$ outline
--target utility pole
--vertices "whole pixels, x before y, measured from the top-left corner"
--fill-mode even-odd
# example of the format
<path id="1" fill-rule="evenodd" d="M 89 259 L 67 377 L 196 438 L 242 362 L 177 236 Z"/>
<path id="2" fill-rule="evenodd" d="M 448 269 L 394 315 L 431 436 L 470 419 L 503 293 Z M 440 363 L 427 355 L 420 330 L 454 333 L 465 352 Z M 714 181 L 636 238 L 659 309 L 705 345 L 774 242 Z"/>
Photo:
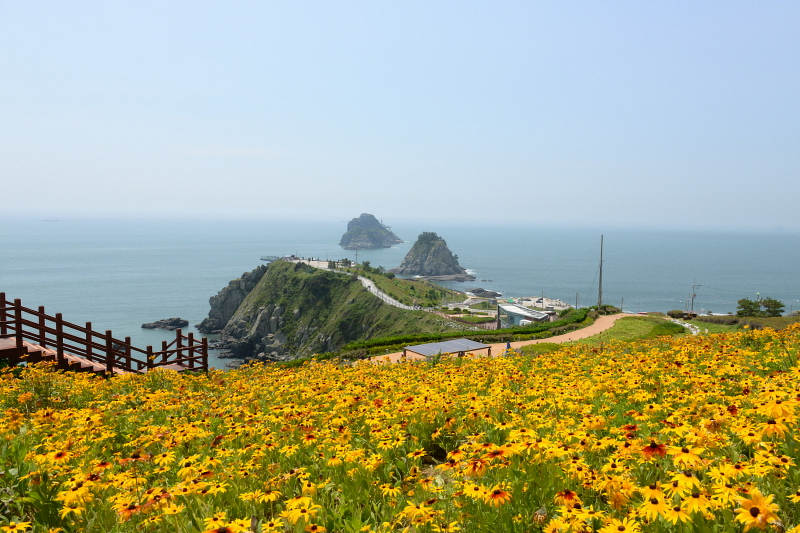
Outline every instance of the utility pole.
<path id="1" fill-rule="evenodd" d="M 575 303 L 576 301 L 575 308 L 578 309 L 578 292 L 576 292 Z"/>
<path id="2" fill-rule="evenodd" d="M 691 298 L 691 303 L 690 314 L 694 315 L 693 314 L 694 300 L 696 296 L 695 291 L 696 287 L 698 287 L 697 283 L 696 285 L 696 280 L 693 280 Z"/>
<path id="3" fill-rule="evenodd" d="M 623 296 L 621 300 L 621 304 L 620 311 L 623 312 L 624 312 L 623 307 L 624 309 L 624 298 Z"/>
<path id="4" fill-rule="evenodd" d="M 603 256 L 603 235 L 601 235 L 600 263 L 599 268 L 599 279 L 598 302 L 598 312 L 602 311 L 601 310 L 602 302 L 602 278 Z"/>

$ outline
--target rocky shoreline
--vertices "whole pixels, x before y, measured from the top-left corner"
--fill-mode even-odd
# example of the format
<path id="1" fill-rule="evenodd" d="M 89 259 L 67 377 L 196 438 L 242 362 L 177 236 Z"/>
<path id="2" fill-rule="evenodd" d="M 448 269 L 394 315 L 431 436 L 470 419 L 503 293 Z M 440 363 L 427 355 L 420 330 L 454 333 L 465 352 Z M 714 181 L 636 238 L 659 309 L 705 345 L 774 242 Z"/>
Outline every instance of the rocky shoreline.
<path id="1" fill-rule="evenodd" d="M 418 276 L 423 279 L 434 281 L 459 281 L 457 282 L 475 281 L 476 277 L 472 275 L 466 274 L 453 274 L 451 275 L 429 276 Z"/>

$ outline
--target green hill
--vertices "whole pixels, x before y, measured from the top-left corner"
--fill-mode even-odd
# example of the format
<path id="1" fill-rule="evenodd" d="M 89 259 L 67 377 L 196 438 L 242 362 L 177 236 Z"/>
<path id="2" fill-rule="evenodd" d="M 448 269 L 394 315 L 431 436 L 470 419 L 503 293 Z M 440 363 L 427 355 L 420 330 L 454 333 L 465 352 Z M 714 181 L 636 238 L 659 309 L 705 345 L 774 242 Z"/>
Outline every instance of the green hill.
<path id="1" fill-rule="evenodd" d="M 213 299 L 211 315 L 218 316 L 221 308 L 236 308 L 220 332 L 222 341 L 235 357 L 271 360 L 286 360 L 315 353 L 335 351 L 343 345 L 355 341 L 396 335 L 409 332 L 426 333 L 453 331 L 453 327 L 440 317 L 421 311 L 405 311 L 386 304 L 366 290 L 355 276 L 331 272 L 299 264 L 277 261 L 269 266 L 255 285 L 240 302 L 227 301 L 224 297 L 225 289 Z"/>

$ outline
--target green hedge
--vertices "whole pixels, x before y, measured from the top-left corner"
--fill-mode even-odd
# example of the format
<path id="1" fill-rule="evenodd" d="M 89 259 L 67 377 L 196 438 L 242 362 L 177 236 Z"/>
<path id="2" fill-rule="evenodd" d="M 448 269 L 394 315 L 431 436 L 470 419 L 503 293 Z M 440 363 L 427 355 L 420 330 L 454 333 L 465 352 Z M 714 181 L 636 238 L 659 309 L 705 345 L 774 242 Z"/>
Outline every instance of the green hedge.
<path id="1" fill-rule="evenodd" d="M 426 343 L 437 342 L 458 338 L 466 338 L 487 344 L 548 337 L 551 330 L 556 330 L 560 332 L 576 329 L 578 325 L 586 321 L 589 309 L 585 308 L 573 312 L 561 319 L 553 322 L 536 323 L 522 327 L 515 327 L 478 333 L 466 332 L 454 332 L 427 334 L 415 334 L 391 337 L 377 338 L 349 343 L 341 348 L 341 352 L 368 351 L 380 348 L 386 349 Z M 560 329 L 565 326 L 576 326 L 573 328 Z"/>

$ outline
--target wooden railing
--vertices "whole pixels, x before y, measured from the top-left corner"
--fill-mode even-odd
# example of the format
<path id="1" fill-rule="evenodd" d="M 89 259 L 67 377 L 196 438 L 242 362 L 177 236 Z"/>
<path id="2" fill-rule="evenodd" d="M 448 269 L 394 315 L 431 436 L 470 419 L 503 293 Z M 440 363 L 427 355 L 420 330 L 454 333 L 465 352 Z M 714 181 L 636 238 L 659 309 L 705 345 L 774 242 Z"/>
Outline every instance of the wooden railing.
<path id="1" fill-rule="evenodd" d="M 77 356 L 93 363 L 103 365 L 108 373 L 123 371 L 136 373 L 163 366 L 176 365 L 187 370 L 208 370 L 208 340 L 204 337 L 198 342 L 191 333 L 183 335 L 181 329 L 176 329 L 176 338 L 170 343 L 162 342 L 161 350 L 155 351 L 152 346 L 147 346 L 145 350 L 132 346 L 130 336 L 122 340 L 114 338 L 110 329 L 102 333 L 93 331 L 91 322 L 87 322 L 84 327 L 63 320 L 61 312 L 49 317 L 42 306 L 35 310 L 23 307 L 20 300 L 7 301 L 4 293 L 0 293 L 0 338 L 15 338 L 17 348 L 23 348 L 24 340 L 54 351 L 59 366 L 66 366 L 65 354 Z"/>

